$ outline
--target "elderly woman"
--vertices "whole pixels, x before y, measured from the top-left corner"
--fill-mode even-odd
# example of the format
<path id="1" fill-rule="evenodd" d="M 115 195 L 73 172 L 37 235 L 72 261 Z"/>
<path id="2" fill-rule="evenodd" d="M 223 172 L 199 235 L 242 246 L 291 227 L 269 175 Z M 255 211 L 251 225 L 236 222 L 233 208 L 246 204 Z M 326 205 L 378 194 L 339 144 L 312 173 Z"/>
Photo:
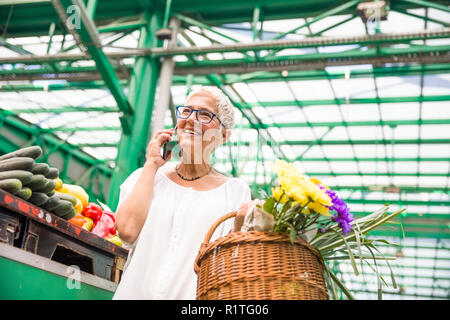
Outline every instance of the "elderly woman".
<path id="1" fill-rule="evenodd" d="M 229 139 L 234 122 L 234 113 L 230 102 L 220 89 L 213 87 L 203 87 L 189 94 L 184 106 L 177 107 L 177 132 L 181 156 L 180 163 L 167 162 L 170 158 L 164 160 L 161 155 L 161 146 L 172 139 L 174 129 L 157 131 L 148 146 L 147 157 L 144 166 L 133 172 L 120 187 L 120 197 L 116 217 L 116 227 L 121 237 L 131 248 L 126 267 L 113 299 L 195 299 L 197 278 L 193 268 L 194 261 L 205 234 L 216 219 L 231 211 L 238 210 L 238 215 L 233 221 L 229 220 L 216 229 L 213 239 L 224 235 L 233 230 L 240 230 L 248 205 L 251 201 L 250 189 L 245 182 L 238 178 L 229 178 L 214 170 L 210 164 L 210 157 L 215 148 Z"/>

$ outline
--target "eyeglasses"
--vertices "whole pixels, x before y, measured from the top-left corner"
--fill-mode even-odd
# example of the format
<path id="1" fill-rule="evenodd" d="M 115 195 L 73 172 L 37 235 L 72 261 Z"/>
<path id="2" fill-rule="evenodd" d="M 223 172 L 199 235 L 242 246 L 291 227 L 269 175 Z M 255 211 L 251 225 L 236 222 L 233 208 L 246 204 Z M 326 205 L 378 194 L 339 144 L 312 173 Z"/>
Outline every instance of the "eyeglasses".
<path id="1" fill-rule="evenodd" d="M 217 116 L 217 115 L 209 111 L 205 110 L 203 110 L 195 109 L 189 106 L 177 106 L 176 109 L 176 116 L 181 119 L 188 119 L 195 110 L 196 114 L 196 120 L 202 123 L 203 124 L 208 124 L 215 118 L 217 118 L 217 119 L 221 125 L 223 125 L 219 118 Z"/>

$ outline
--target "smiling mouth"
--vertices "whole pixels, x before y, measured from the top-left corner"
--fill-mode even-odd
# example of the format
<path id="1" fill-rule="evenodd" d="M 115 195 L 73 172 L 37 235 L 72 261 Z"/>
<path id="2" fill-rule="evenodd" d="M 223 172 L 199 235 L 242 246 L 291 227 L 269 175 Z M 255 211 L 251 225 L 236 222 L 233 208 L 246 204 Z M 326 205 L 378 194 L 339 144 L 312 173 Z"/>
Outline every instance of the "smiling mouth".
<path id="1" fill-rule="evenodd" d="M 200 132 L 192 130 L 186 129 L 184 129 L 183 131 L 183 135 L 184 134 L 195 136 L 201 136 L 202 134 Z"/>

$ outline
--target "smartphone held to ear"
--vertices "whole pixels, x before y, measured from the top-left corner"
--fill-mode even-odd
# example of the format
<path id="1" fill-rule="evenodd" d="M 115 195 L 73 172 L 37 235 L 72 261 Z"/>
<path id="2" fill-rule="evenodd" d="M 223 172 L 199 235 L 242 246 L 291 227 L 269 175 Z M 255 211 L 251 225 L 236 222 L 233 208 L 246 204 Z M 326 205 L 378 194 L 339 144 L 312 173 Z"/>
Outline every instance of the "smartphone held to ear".
<path id="1" fill-rule="evenodd" d="M 170 141 L 166 141 L 162 146 L 162 155 L 161 155 L 164 160 L 167 160 L 170 154 L 170 152 L 173 152 L 174 148 L 177 146 L 178 142 L 177 127 L 175 127 L 172 137 L 172 140 Z"/>

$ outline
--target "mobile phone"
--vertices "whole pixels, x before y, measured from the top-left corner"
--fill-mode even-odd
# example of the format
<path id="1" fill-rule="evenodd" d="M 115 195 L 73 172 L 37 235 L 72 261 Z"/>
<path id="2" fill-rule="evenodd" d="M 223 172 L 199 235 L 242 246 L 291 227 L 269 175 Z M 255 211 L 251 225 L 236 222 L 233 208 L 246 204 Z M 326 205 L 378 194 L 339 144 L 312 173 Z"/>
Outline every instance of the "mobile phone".
<path id="1" fill-rule="evenodd" d="M 163 148 L 162 154 L 162 158 L 166 161 L 170 153 L 175 147 L 178 143 L 177 127 L 175 127 L 172 137 L 172 139 L 171 141 L 167 141 L 163 144 L 162 148 Z"/>

